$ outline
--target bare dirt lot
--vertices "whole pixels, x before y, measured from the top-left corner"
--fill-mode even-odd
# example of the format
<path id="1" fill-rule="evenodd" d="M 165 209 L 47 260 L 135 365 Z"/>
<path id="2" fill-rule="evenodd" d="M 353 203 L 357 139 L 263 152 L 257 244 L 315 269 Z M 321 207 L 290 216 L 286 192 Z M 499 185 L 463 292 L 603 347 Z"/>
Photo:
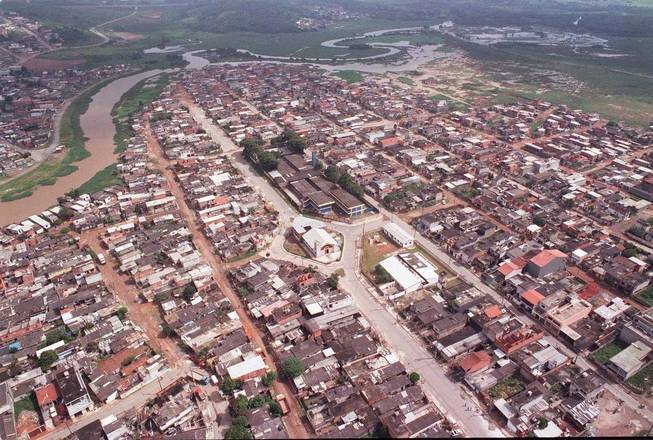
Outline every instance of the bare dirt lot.
<path id="1" fill-rule="evenodd" d="M 398 250 L 399 248 L 384 237 L 382 233 L 378 232 L 375 232 L 368 234 L 364 237 L 363 252 L 363 268 L 367 273 L 371 273 L 379 262 L 387 255 Z"/>
<path id="2" fill-rule="evenodd" d="M 20 414 L 16 423 L 16 431 L 18 434 L 27 433 L 31 432 L 39 427 L 40 423 L 39 421 L 39 417 L 35 411 L 27 410 L 23 410 Z"/>
<path id="3" fill-rule="evenodd" d="M 84 59 L 62 60 L 51 59 L 41 58 L 34 58 L 25 62 L 23 66 L 27 69 L 33 71 L 39 71 L 54 70 L 67 69 L 84 63 Z"/>
<path id="4" fill-rule="evenodd" d="M 114 32 L 111 34 L 125 41 L 135 41 L 143 39 L 145 37 L 141 34 L 140 34 L 129 32 Z"/>
<path id="5" fill-rule="evenodd" d="M 607 390 L 598 401 L 597 405 L 601 412 L 593 425 L 595 435 L 604 437 L 617 436 L 632 436 L 645 434 L 651 426 L 649 421 L 641 416 L 627 405 L 620 403 L 618 398 Z"/>

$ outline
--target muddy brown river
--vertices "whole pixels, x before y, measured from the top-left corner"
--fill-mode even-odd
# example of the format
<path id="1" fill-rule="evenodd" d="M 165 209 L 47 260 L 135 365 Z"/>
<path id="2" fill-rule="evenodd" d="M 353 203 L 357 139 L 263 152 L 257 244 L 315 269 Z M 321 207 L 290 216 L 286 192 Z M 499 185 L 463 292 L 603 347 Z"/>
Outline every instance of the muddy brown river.
<path id="1" fill-rule="evenodd" d="M 37 187 L 32 196 L 10 202 L 0 202 L 0 226 L 22 221 L 31 215 L 37 214 L 56 204 L 58 197 L 86 182 L 98 172 L 115 162 L 114 145 L 113 138 L 115 130 L 111 114 L 112 109 L 122 96 L 126 92 L 140 81 L 159 74 L 161 70 L 151 70 L 115 80 L 103 88 L 93 97 L 88 109 L 80 118 L 80 124 L 86 139 L 85 147 L 91 154 L 88 158 L 74 163 L 78 168 L 73 174 L 57 178 L 55 185 Z"/>

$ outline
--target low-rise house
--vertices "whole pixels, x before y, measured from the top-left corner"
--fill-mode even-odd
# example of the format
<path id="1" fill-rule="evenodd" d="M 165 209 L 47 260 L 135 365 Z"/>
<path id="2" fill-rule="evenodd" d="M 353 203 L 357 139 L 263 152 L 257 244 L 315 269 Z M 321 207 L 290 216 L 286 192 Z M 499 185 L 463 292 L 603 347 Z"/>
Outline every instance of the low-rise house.
<path id="1" fill-rule="evenodd" d="M 605 368 L 612 372 L 615 376 L 621 380 L 626 380 L 633 376 L 638 371 L 647 364 L 649 355 L 653 352 L 653 349 L 641 343 L 636 342 L 631 344 L 626 348 L 615 355 L 605 364 Z"/>
<path id="2" fill-rule="evenodd" d="M 62 402 L 66 409 L 68 416 L 72 418 L 80 414 L 83 414 L 92 409 L 94 405 L 88 393 L 86 385 L 83 380 L 79 371 L 75 368 L 69 368 L 57 374 L 56 379 L 57 388 L 61 397 Z"/>

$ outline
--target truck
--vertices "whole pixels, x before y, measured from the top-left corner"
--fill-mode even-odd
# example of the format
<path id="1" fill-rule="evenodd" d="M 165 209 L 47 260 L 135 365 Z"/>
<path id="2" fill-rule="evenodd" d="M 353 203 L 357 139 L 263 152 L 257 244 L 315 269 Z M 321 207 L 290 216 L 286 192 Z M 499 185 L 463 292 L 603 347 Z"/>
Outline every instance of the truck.
<path id="1" fill-rule="evenodd" d="M 276 395 L 275 399 L 279 404 L 281 408 L 282 412 L 283 415 L 287 415 L 290 410 L 285 395 L 281 394 L 277 394 L 279 395 Z"/>
<path id="2" fill-rule="evenodd" d="M 197 387 L 193 390 L 195 395 L 195 396 L 198 401 L 202 401 L 206 400 L 207 397 L 203 390 L 199 387 Z"/>
<path id="3" fill-rule="evenodd" d="M 103 254 L 102 253 L 98 253 L 97 255 L 97 259 L 99 263 L 103 265 L 106 264 L 106 260 Z"/>

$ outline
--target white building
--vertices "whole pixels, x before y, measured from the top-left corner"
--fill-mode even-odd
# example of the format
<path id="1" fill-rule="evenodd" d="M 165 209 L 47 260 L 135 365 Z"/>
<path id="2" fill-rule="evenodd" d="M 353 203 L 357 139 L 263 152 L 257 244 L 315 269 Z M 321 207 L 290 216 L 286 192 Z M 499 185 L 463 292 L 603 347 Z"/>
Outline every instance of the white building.
<path id="1" fill-rule="evenodd" d="M 392 256 L 383 260 L 379 263 L 390 275 L 396 284 L 398 293 L 404 294 L 413 292 L 419 289 L 422 285 L 422 279 L 414 272 L 397 256 Z"/>
<path id="2" fill-rule="evenodd" d="M 338 253 L 340 250 L 339 246 L 335 239 L 324 229 L 325 224 L 321 221 L 300 216 L 293 219 L 292 227 L 292 231 L 295 236 L 300 242 L 303 247 L 310 253 L 312 257 L 318 257 Z"/>
<path id="3" fill-rule="evenodd" d="M 319 228 L 311 228 L 309 231 L 302 235 L 302 242 L 314 257 L 320 257 L 329 254 L 333 254 L 338 252 L 339 248 L 338 244 L 335 240 L 326 230 Z"/>
<path id="4" fill-rule="evenodd" d="M 383 230 L 386 236 L 398 245 L 405 248 L 414 246 L 414 241 L 412 236 L 397 225 L 391 222 L 384 225 Z"/>
<path id="5" fill-rule="evenodd" d="M 407 293 L 413 292 L 421 288 L 430 286 L 436 284 L 439 280 L 438 270 L 420 252 L 414 253 L 403 253 L 386 258 L 379 263 L 388 273 L 393 280 L 396 286 L 396 293 L 391 295 L 391 299 L 399 297 Z"/>

